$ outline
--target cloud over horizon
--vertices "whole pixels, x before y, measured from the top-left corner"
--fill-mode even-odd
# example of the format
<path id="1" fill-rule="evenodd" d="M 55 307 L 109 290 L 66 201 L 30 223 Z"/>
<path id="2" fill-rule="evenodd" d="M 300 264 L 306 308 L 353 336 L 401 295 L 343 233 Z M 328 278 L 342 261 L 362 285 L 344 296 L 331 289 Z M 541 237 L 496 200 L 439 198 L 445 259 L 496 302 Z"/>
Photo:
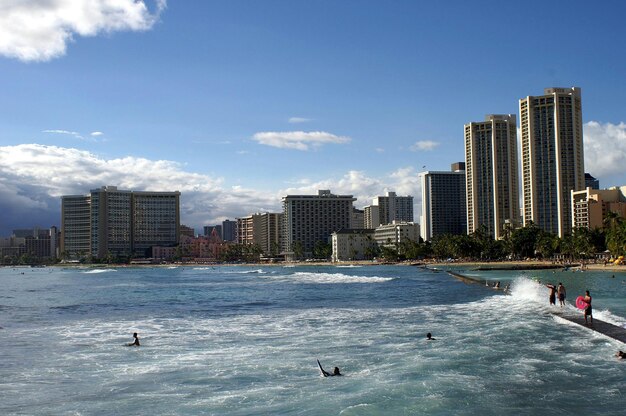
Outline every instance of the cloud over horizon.
<path id="1" fill-rule="evenodd" d="M 73 41 L 75 35 L 86 37 L 95 36 L 101 33 L 110 33 L 120 31 L 145 31 L 151 29 L 158 20 L 161 12 L 166 8 L 166 0 L 155 0 L 154 5 L 155 10 L 152 14 L 144 1 L 130 0 L 68 0 L 3 0 L 0 6 L 0 55 L 26 62 L 33 61 L 47 61 L 66 54 L 67 44 Z"/>
<path id="2" fill-rule="evenodd" d="M 303 151 L 319 147 L 324 144 L 342 144 L 351 142 L 351 138 L 344 136 L 337 136 L 328 132 L 320 131 L 307 132 L 301 131 L 290 131 L 288 132 L 258 132 L 251 138 L 261 144 L 273 147 L 292 149 Z"/>
<path id="3" fill-rule="evenodd" d="M 61 195 L 86 194 L 92 189 L 107 185 L 117 186 L 121 189 L 157 191 L 181 191 L 181 222 L 199 230 L 202 226 L 259 212 L 279 212 L 281 208 L 281 197 L 290 194 L 317 194 L 318 189 L 329 189 L 336 194 L 351 194 L 358 198 L 354 206 L 360 208 L 370 204 L 373 197 L 384 194 L 388 190 L 396 191 L 400 195 L 412 195 L 417 198 L 419 194 L 417 175 L 412 168 L 403 168 L 382 176 L 370 177 L 365 172 L 352 170 L 338 178 L 329 178 L 315 182 L 305 178 L 297 180 L 295 186 L 272 191 L 225 185 L 225 178 L 184 171 L 182 164 L 165 160 L 153 160 L 130 156 L 108 159 L 80 149 L 36 144 L 24 144 L 12 146 L 0 146 L 0 213 L 0 236 L 8 234 L 12 229 L 39 226 L 60 225 L 60 199 Z"/>

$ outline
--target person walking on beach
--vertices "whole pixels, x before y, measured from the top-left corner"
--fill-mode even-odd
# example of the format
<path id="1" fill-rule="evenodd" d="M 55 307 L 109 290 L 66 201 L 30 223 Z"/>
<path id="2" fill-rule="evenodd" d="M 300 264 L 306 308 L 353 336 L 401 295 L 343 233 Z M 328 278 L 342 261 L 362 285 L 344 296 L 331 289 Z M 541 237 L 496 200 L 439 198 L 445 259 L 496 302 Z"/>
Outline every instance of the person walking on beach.
<path id="1" fill-rule="evenodd" d="M 138 334 L 136 332 L 132 334 L 134 335 L 133 336 L 134 340 L 132 343 L 127 344 L 127 346 L 140 346 L 140 343 L 138 338 Z"/>
<path id="2" fill-rule="evenodd" d="M 560 304 L 561 307 L 565 306 L 566 290 L 564 286 L 560 281 L 557 290 L 557 292 Z"/>
<path id="3" fill-rule="evenodd" d="M 589 315 L 591 326 L 593 326 L 592 307 L 592 297 L 590 296 L 590 292 L 587 290 L 584 297 L 584 301 L 587 305 L 584 310 L 585 324 L 588 325 L 588 318 L 587 318 Z"/>
<path id="4" fill-rule="evenodd" d="M 548 287 L 550 289 L 549 298 L 550 305 L 555 305 L 556 303 L 556 287 L 552 284 L 547 284 L 546 287 Z"/>

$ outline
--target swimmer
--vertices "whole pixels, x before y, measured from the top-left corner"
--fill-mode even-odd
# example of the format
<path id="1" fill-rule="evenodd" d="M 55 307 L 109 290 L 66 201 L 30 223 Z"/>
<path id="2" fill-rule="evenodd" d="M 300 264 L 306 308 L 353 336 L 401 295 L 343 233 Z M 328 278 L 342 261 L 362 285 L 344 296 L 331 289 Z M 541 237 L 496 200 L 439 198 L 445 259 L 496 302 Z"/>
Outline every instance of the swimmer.
<path id="1" fill-rule="evenodd" d="M 557 290 L 558 297 L 559 299 L 560 305 L 562 308 L 565 304 L 566 292 L 566 290 L 564 286 L 561 282 L 559 282 Z"/>
<path id="2" fill-rule="evenodd" d="M 134 342 L 127 344 L 127 346 L 140 346 L 139 337 L 138 339 L 138 335 L 135 331 L 135 333 L 133 333 Z"/>
<path id="3" fill-rule="evenodd" d="M 317 362 L 323 376 L 326 377 L 338 376 L 342 376 L 338 367 L 335 367 L 332 374 L 326 371 L 322 368 L 321 364 L 318 359 Z"/>
<path id="4" fill-rule="evenodd" d="M 617 358 L 621 359 L 625 359 L 626 357 L 626 353 L 624 353 L 624 352 L 620 350 L 615 354 Z"/>
<path id="5" fill-rule="evenodd" d="M 433 338 L 431 333 L 430 332 L 426 334 L 426 338 L 428 341 L 435 340 L 437 339 Z"/>

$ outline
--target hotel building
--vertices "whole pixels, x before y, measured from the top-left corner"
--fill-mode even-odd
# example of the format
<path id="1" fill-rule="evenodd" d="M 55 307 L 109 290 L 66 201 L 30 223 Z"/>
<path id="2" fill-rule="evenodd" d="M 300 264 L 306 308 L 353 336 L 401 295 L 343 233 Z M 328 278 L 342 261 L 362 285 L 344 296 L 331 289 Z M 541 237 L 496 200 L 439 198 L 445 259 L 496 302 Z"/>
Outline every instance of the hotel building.
<path id="1" fill-rule="evenodd" d="M 281 213 L 258 213 L 245 217 L 236 219 L 237 223 L 237 243 L 246 245 L 257 244 L 261 249 L 265 255 L 277 255 L 281 251 L 283 214 Z"/>
<path id="2" fill-rule="evenodd" d="M 570 232 L 572 227 L 571 191 L 583 190 L 585 185 L 583 143 L 581 89 L 576 87 L 570 88 L 546 88 L 543 96 L 529 96 L 519 101 L 521 138 L 522 190 L 523 203 L 522 208 L 523 222 L 525 226 L 531 221 L 545 231 L 550 232 L 562 237 Z"/>
<path id="3" fill-rule="evenodd" d="M 329 238 L 334 231 L 350 228 L 353 209 L 353 202 L 357 199 L 350 195 L 334 195 L 328 190 L 319 190 L 317 195 L 288 195 L 282 198 L 284 233 L 283 250 L 288 257 L 300 250 L 305 257 L 310 257 L 316 242 L 330 243 Z"/>
<path id="4" fill-rule="evenodd" d="M 571 191 L 572 217 L 573 228 L 603 229 L 604 225 L 604 220 L 608 212 L 612 212 L 621 218 L 626 218 L 626 186 L 614 187 L 604 190 L 599 190 L 588 187 L 586 189 L 578 191 Z"/>
<path id="5" fill-rule="evenodd" d="M 109 255 L 120 256 L 134 256 L 145 257 L 152 246 L 174 245 L 178 243 L 180 230 L 179 192 L 147 192 L 118 190 L 114 185 L 92 190 L 89 195 L 69 196 L 62 196 L 62 226 L 61 251 L 72 257 L 89 254 L 95 258 L 103 258 Z"/>
<path id="6" fill-rule="evenodd" d="M 467 233 L 470 234 L 483 227 L 489 235 L 496 239 L 500 239 L 503 235 L 504 224 L 509 223 L 514 225 L 518 223 L 519 217 L 519 206 L 516 120 L 514 115 L 487 115 L 484 122 L 472 122 L 464 126 L 465 138 L 467 217 Z"/>
<path id="7" fill-rule="evenodd" d="M 452 164 L 452 171 L 426 171 L 419 174 L 422 190 L 422 209 L 420 225 L 420 236 L 425 241 L 429 241 L 434 237 L 445 234 L 454 234 L 459 235 L 467 232 L 465 163 L 461 162 Z"/>

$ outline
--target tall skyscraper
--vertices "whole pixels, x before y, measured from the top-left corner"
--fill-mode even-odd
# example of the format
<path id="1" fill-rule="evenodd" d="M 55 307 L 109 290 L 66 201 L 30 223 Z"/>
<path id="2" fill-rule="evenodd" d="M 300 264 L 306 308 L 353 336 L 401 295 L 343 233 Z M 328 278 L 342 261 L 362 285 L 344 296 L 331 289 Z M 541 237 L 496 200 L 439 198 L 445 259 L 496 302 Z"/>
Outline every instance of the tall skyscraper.
<path id="1" fill-rule="evenodd" d="M 346 228 L 350 228 L 353 209 L 353 202 L 357 199 L 350 195 L 334 195 L 328 190 L 319 190 L 317 195 L 288 195 L 283 198 L 283 211 L 284 231 L 283 250 L 287 253 L 295 253 L 301 250 L 304 256 L 310 256 L 317 241 L 328 243 L 332 232 Z"/>
<path id="2" fill-rule="evenodd" d="M 583 144 L 581 91 L 579 87 L 570 88 L 546 88 L 543 96 L 529 96 L 519 101 L 520 111 L 523 210 L 523 221 L 525 226 L 531 221 L 545 231 L 556 234 L 560 237 L 570 233 L 572 226 L 572 219 L 570 195 L 572 191 L 583 190 L 585 185 Z"/>
<path id="3" fill-rule="evenodd" d="M 489 235 L 497 239 L 502 237 L 505 223 L 515 224 L 519 223 L 519 205 L 517 147 L 517 135 L 515 115 L 487 115 L 484 122 L 472 122 L 465 125 L 466 184 L 467 200 L 467 231 L 469 235 L 483 226 Z"/>
<path id="4" fill-rule="evenodd" d="M 420 236 L 425 241 L 429 241 L 434 237 L 444 234 L 465 234 L 467 230 L 465 167 L 463 162 L 458 162 L 452 165 L 452 171 L 428 171 L 419 173 L 422 189 L 422 209 L 420 225 Z"/>

